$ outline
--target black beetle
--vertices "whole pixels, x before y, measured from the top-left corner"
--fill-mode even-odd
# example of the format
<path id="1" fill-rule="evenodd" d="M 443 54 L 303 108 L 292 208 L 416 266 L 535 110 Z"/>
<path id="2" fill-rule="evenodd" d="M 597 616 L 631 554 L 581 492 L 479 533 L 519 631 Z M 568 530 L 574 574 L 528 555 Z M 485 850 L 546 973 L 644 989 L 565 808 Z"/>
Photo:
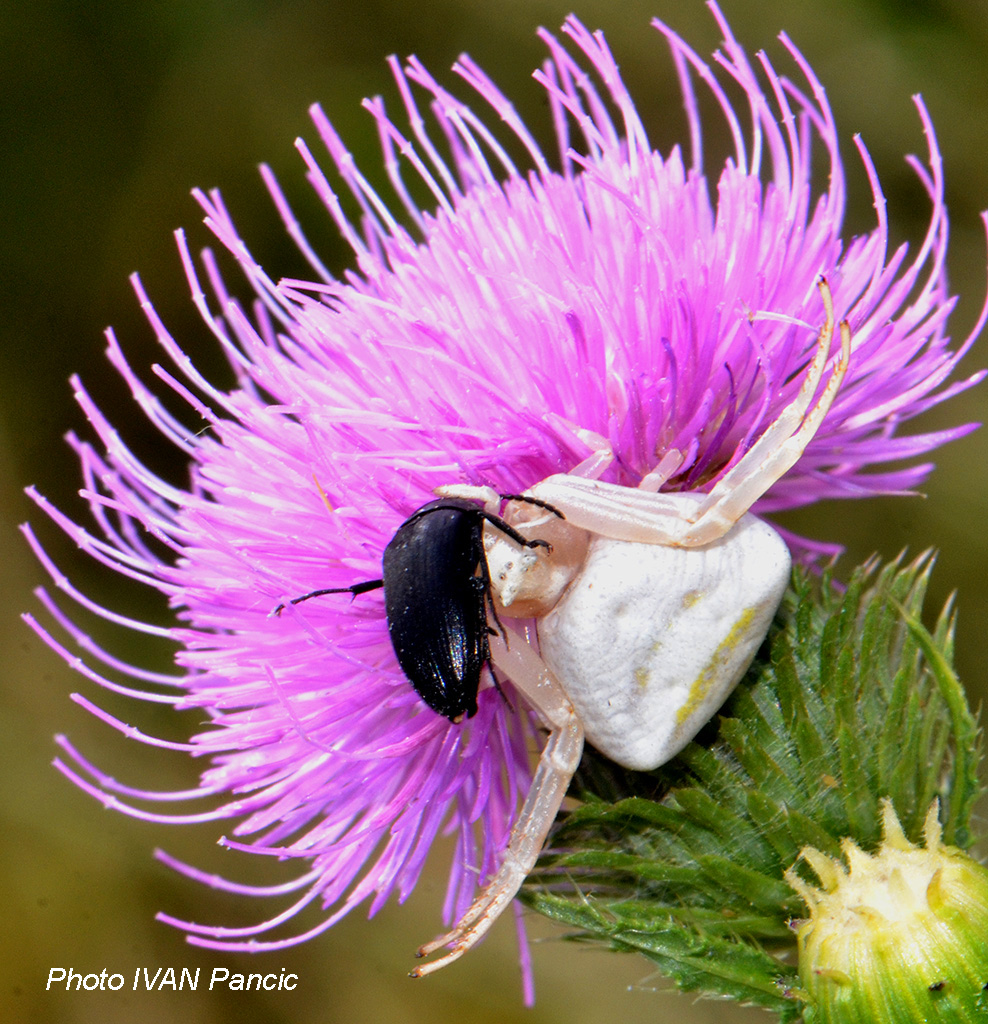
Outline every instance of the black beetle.
<path id="1" fill-rule="evenodd" d="M 490 593 L 490 580 L 483 545 L 483 523 L 490 522 L 521 546 L 552 548 L 546 540 L 527 539 L 504 520 L 469 499 L 441 498 L 425 504 L 404 521 L 386 547 L 383 556 L 383 579 L 366 581 L 346 587 L 318 589 L 288 602 L 293 605 L 320 595 L 348 592 L 355 595 L 383 587 L 389 635 L 401 668 L 423 700 L 435 711 L 455 722 L 475 714 L 482 670 L 490 661 L 488 609 L 500 627 Z M 501 495 L 502 500 L 523 500 L 542 506 L 561 518 L 563 514 L 545 503 L 518 495 Z M 282 603 L 272 613 L 278 615 L 286 605 Z"/>

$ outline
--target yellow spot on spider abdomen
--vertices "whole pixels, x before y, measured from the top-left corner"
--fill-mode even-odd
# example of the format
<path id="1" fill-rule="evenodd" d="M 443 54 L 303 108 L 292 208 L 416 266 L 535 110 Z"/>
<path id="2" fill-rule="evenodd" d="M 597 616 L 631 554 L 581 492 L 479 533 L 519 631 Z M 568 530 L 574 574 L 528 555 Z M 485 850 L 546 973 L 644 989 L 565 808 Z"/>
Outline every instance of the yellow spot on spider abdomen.
<path id="1" fill-rule="evenodd" d="M 691 686 L 687 699 L 677 712 L 677 723 L 681 725 L 694 717 L 703 705 L 714 685 L 722 681 L 725 666 L 731 662 L 733 654 L 739 642 L 749 639 L 751 626 L 758 612 L 757 606 L 745 610 L 738 619 L 727 636 L 713 653 L 706 666 Z"/>

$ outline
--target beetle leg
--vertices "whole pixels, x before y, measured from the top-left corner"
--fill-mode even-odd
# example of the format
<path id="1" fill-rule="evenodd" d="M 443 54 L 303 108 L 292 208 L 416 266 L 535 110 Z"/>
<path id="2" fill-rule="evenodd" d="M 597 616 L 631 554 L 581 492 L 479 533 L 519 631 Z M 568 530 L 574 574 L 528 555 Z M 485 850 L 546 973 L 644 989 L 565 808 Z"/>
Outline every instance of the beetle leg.
<path id="1" fill-rule="evenodd" d="M 584 732 L 572 706 L 559 684 L 530 644 L 521 637 L 509 648 L 504 637 L 490 637 L 493 661 L 512 681 L 516 689 L 536 711 L 551 732 L 543 750 L 528 794 L 513 828 L 509 844 L 498 872 L 452 931 L 422 946 L 416 955 L 425 957 L 447 945 L 449 952 L 411 972 L 411 977 L 422 977 L 454 962 L 481 939 L 512 900 L 526 877 L 532 870 L 579 763 L 583 748 Z"/>

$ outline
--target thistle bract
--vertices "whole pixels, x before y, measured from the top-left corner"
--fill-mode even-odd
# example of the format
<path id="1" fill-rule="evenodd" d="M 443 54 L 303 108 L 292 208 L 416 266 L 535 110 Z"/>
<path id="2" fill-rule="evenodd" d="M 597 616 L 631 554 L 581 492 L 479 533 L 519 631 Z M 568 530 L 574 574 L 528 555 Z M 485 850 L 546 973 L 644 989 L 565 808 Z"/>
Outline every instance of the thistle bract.
<path id="1" fill-rule="evenodd" d="M 118 693 L 202 712 L 209 724 L 186 744 L 164 743 L 126 726 L 81 696 L 77 699 L 110 725 L 146 741 L 199 756 L 205 764 L 198 789 L 180 795 L 126 786 L 106 777 L 63 737 L 59 769 L 107 806 L 157 821 L 228 823 L 227 847 L 300 862 L 296 879 L 272 890 L 222 882 L 232 894 L 295 895 L 275 916 L 252 926 L 229 928 L 164 917 L 197 944 L 219 949 L 277 949 L 316 935 L 366 899 L 373 914 L 392 894 L 403 900 L 415 885 L 434 837 L 446 830 L 457 840 L 443 916 L 457 918 L 495 867 L 530 779 L 529 757 L 539 733 L 522 705 L 488 687 L 480 693 L 476 717 L 456 725 L 427 709 L 396 665 L 380 593 L 307 602 L 273 619 L 271 609 L 301 594 L 380 577 L 382 552 L 400 524 L 442 485 L 471 483 L 514 494 L 606 447 L 615 455 L 606 480 L 634 487 L 674 450 L 682 459 L 665 489 L 701 492 L 716 483 L 796 395 L 823 316 L 817 282 L 824 275 L 855 342 L 845 383 L 801 460 L 754 507 L 761 514 L 814 501 L 907 491 L 923 481 L 931 465 L 912 461 L 971 428 L 909 435 L 902 425 L 975 381 L 947 382 L 972 337 L 951 352 L 945 324 L 953 304 L 944 279 L 947 225 L 939 151 L 927 111 L 916 100 L 928 154 L 911 162 L 930 199 L 930 225 L 915 251 L 889 249 L 884 197 L 863 142 L 854 143 L 871 183 L 878 222 L 866 236 L 844 238 L 845 179 L 834 121 L 820 82 L 789 39 L 781 37 L 788 78 L 762 54 L 750 61 L 714 5 L 725 39 L 717 71 L 743 93 L 744 115 L 734 110 L 713 69 L 659 22 L 683 85 L 690 150 L 654 151 L 603 37 L 571 18 L 562 29 L 570 45 L 543 31 L 549 59 L 536 74 L 552 114 L 559 154 L 545 154 L 506 98 L 467 56 L 454 69 L 476 93 L 477 109 L 452 96 L 416 59 L 391 65 L 404 115 L 392 118 L 379 98 L 365 102 L 380 136 L 392 197 L 373 189 L 320 109 L 311 112 L 336 174 L 335 187 L 305 143 L 298 143 L 311 184 L 354 253 L 354 268 L 339 279 L 323 269 L 269 171 L 263 176 L 291 234 L 312 264 L 314 281 L 274 281 L 251 256 L 217 194 L 196 193 L 211 231 L 238 263 L 255 295 L 246 305 L 229 294 L 211 253 L 203 256 L 210 297 L 181 232 L 177 240 L 196 304 L 232 366 L 237 385 L 227 391 L 209 382 L 160 319 L 136 277 L 134 287 L 172 369 L 153 370 L 192 410 L 186 422 L 175 418 L 129 365 L 111 331 L 108 356 L 155 427 L 190 460 L 190 483 L 180 488 L 157 477 L 128 447 L 77 379 L 74 392 L 99 442 L 70 439 L 80 459 L 94 526 L 80 527 L 32 491 L 39 505 L 95 560 L 166 595 L 178 624 L 162 629 L 99 607 L 72 587 L 27 529 L 38 556 L 73 601 L 113 622 L 178 645 L 175 674 L 164 676 L 116 660 L 43 595 L 57 626 L 85 648 L 87 678 Z M 712 92 L 734 142 L 724 167 L 705 166 L 695 82 Z M 316 925 L 291 931 L 292 915 L 311 904 L 326 911 Z M 180 797 L 208 808 L 174 816 L 152 808 Z M 515 163 L 488 123 L 502 122 L 525 161 Z M 74 652 L 31 619 L 53 648 L 77 665 Z M 811 179 L 811 165 L 821 153 L 828 164 L 821 188 Z M 215 884 L 213 877 L 163 857 L 190 877 Z M 829 545 L 792 538 L 803 556 Z"/>

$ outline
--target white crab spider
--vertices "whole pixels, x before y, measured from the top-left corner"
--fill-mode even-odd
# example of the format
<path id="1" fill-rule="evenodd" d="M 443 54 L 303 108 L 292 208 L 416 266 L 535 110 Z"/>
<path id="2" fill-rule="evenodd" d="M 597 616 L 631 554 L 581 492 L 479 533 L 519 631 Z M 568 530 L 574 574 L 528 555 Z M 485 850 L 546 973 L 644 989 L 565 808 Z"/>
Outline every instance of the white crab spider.
<path id="1" fill-rule="evenodd" d="M 745 672 L 767 632 L 790 578 L 791 558 L 786 544 L 774 529 L 748 512 L 751 505 L 796 463 L 828 412 L 847 370 L 851 341 L 848 322 L 840 323 L 840 351 L 824 389 L 813 405 L 828 361 L 835 325 L 832 297 L 827 281 L 820 279 L 825 321 L 798 395 L 709 493 L 658 493 L 658 488 L 680 466 L 680 455 L 671 451 L 637 489 L 594 480 L 612 459 L 608 451 L 598 451 L 572 473 L 550 476 L 524 493 L 562 512 L 564 520 L 528 503 L 511 503 L 503 516 L 524 535 L 549 540 L 553 551 L 523 549 L 499 530 L 485 527 L 484 543 L 492 590 L 501 616 L 536 619 L 537 640 L 528 628 L 490 637 L 492 660 L 539 715 L 550 733 L 499 871 L 453 930 L 420 948 L 419 957 L 449 946 L 447 953 L 411 973 L 421 977 L 455 961 L 481 938 L 514 897 L 537 858 L 580 761 L 584 738 L 610 759 L 633 770 L 652 770 L 675 756 L 710 719 Z M 490 488 L 454 486 L 437 489 L 437 495 L 482 500 L 489 511 L 498 512 L 501 497 Z"/>

